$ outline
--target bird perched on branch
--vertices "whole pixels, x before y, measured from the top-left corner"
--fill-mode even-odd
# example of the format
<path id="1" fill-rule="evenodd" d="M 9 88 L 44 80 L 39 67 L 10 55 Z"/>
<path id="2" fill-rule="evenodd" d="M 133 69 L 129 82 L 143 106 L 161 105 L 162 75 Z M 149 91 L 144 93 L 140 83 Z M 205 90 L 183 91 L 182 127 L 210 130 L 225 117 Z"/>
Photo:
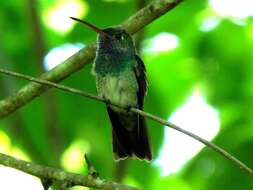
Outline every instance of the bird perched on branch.
<path id="1" fill-rule="evenodd" d="M 125 31 L 119 28 L 114 28 L 100 29 L 93 25 L 85 21 L 71 17 L 71 18 L 88 26 L 96 32 L 98 33 L 97 43 L 98 45 L 93 72 L 95 74 L 98 94 L 110 103 L 113 103 L 121 106 L 122 108 L 108 104 L 107 109 L 112 126 L 112 139 L 114 156 L 116 160 L 127 159 L 125 158 L 135 156 L 140 159 L 144 159 L 148 161 L 152 160 L 152 156 L 145 118 L 128 110 L 132 107 L 143 110 L 144 98 L 147 91 L 147 83 L 144 63 L 137 54 L 131 36 Z"/>

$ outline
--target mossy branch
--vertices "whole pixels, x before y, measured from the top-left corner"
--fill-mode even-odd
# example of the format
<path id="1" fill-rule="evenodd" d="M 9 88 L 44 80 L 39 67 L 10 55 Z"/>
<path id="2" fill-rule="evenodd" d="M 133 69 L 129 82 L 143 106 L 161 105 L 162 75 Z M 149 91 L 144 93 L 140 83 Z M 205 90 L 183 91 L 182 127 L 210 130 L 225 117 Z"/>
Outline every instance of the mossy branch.
<path id="1" fill-rule="evenodd" d="M 67 172 L 60 169 L 44 166 L 25 161 L 16 158 L 0 153 L 0 164 L 5 166 L 14 168 L 19 170 L 37 177 L 41 179 L 42 180 L 48 180 L 58 184 L 61 186 L 69 187 L 78 186 L 83 186 L 88 187 L 105 190 L 138 190 L 137 188 L 124 185 L 113 182 L 108 181 L 101 179 L 98 177 L 93 177 L 89 175 L 84 176 L 84 175 Z"/>
<path id="2" fill-rule="evenodd" d="M 118 26 L 126 30 L 129 34 L 133 34 L 159 17 L 167 12 L 172 9 L 183 0 L 155 0 L 139 11 L 124 22 Z M 77 53 L 53 69 L 41 75 L 40 78 L 46 80 L 55 82 L 59 82 L 82 68 L 87 64 L 91 62 L 95 55 L 96 44 L 94 43 L 81 50 Z M 26 104 L 47 90 L 50 86 L 45 86 L 35 83 L 29 83 L 29 84 L 20 89 L 19 91 L 3 100 L 0 101 L 0 119 L 8 115 Z"/>
<path id="3" fill-rule="evenodd" d="M 153 120 L 161 124 L 174 129 L 188 136 L 189 136 L 202 143 L 216 152 L 224 157 L 229 160 L 236 165 L 243 171 L 247 173 L 249 176 L 253 177 L 253 170 L 250 168 L 245 164 L 223 149 L 216 145 L 198 136 L 193 133 L 181 128 L 180 127 L 161 118 L 154 115 L 135 108 L 131 108 L 130 111 L 136 113 L 145 117 Z M 54 87 L 61 90 L 78 95 L 92 99 L 102 102 L 104 102 L 108 104 L 109 102 L 100 97 L 80 90 L 51 82 L 45 80 L 39 79 L 19 73 L 14 72 L 2 69 L 0 69 L 0 73 L 2 73 L 8 75 L 13 76 L 27 80 L 37 83 L 44 84 L 44 85 Z M 112 105 L 123 108 L 123 107 L 113 103 L 109 103 Z"/>

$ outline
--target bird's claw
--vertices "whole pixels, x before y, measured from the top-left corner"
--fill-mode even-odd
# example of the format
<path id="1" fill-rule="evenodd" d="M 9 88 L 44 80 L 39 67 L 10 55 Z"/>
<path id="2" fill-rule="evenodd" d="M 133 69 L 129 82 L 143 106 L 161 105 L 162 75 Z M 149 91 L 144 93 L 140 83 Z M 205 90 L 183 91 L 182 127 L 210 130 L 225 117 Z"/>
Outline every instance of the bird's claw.
<path id="1" fill-rule="evenodd" d="M 111 101 L 108 99 L 103 95 L 102 97 L 104 100 L 107 107 L 111 104 Z"/>
<path id="2" fill-rule="evenodd" d="M 131 105 L 127 105 L 125 108 L 125 109 L 128 114 L 131 110 L 132 106 Z"/>

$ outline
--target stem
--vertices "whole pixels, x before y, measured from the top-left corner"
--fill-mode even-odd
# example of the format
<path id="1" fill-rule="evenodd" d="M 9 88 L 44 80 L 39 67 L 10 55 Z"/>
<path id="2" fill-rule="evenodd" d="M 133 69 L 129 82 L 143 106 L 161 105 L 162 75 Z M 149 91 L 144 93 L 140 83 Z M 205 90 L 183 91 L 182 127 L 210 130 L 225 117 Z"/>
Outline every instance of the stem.
<path id="1" fill-rule="evenodd" d="M 253 170 L 250 168 L 245 164 L 220 147 L 186 130 L 181 128 L 180 127 L 161 118 L 154 115 L 135 108 L 131 108 L 130 111 L 131 111 L 145 117 L 155 121 L 161 124 L 174 129 L 188 136 L 189 136 L 202 143 L 213 150 L 229 160 L 239 167 L 242 171 L 246 172 L 249 176 L 253 177 Z M 36 79 L 36 78 L 19 73 L 14 72 L 2 69 L 0 69 L 0 73 L 2 73 L 8 75 L 13 76 L 27 80 L 38 83 L 57 88 L 66 92 L 67 92 L 85 97 L 96 100 L 102 102 L 109 103 L 104 100 L 104 99 L 100 97 L 80 90 L 69 87 L 63 85 L 40 79 Z M 112 105 L 123 108 L 123 107 L 120 106 L 112 103 Z"/>

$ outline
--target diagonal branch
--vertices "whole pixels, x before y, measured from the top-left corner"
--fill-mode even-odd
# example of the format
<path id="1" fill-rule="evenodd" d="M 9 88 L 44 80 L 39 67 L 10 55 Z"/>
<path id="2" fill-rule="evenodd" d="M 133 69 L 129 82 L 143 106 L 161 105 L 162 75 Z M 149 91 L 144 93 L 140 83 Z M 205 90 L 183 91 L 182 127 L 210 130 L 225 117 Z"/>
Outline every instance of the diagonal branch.
<path id="1" fill-rule="evenodd" d="M 0 153 L 0 164 L 5 166 L 14 168 L 24 172 L 40 178 L 40 179 L 44 179 L 52 181 L 65 186 L 67 187 L 80 186 L 90 187 L 93 188 L 107 190 L 138 190 L 137 188 L 124 185 L 109 181 L 103 180 L 97 177 L 97 178 L 92 177 L 89 175 L 86 176 L 78 174 L 63 171 L 63 170 L 55 168 L 40 165 L 29 162 L 24 161 L 7 155 Z"/>
<path id="2" fill-rule="evenodd" d="M 152 114 L 143 111 L 132 107 L 130 110 L 131 111 L 138 114 L 155 121 L 161 124 L 174 129 L 188 136 L 189 136 L 202 143 L 216 152 L 232 162 L 239 167 L 242 171 L 246 172 L 249 176 L 253 177 L 253 170 L 250 168 L 245 164 L 223 149 L 213 143 L 206 140 L 201 137 L 198 136 L 193 133 L 181 128 L 178 126 Z M 2 69 L 0 69 L 0 73 L 31 81 L 37 83 L 43 84 L 49 86 L 54 87 L 63 91 L 78 95 L 92 99 L 102 102 L 108 103 L 103 98 L 77 89 L 58 84 L 48 81 L 40 79 L 35 78 L 30 76 L 15 72 Z M 123 108 L 123 107 L 113 103 L 109 103 L 112 105 Z"/>
<path id="3" fill-rule="evenodd" d="M 179 4 L 183 0 L 155 0 L 139 11 L 124 22 L 120 26 L 128 32 L 128 33 L 133 34 L 138 31 L 145 26 L 161 16 Z M 96 46 L 95 44 L 91 44 L 74 55 L 53 69 L 41 75 L 40 78 L 48 81 L 58 82 L 66 78 L 75 72 L 79 70 L 85 65 L 92 61 L 95 55 Z M 46 91 L 49 87 L 41 86 L 43 85 L 33 83 L 29 83 L 14 94 L 1 101 L 0 102 L 0 118 L 4 117 L 15 111 L 32 100 Z"/>

